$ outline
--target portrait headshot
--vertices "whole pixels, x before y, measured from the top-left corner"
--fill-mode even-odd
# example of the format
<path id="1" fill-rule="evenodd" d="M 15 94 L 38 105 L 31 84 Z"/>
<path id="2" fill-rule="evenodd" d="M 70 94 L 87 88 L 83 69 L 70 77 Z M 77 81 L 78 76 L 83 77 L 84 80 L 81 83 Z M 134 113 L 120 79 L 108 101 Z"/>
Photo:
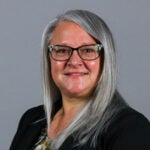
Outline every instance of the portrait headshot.
<path id="1" fill-rule="evenodd" d="M 19 2 L 0 2 L 3 9 L 0 10 L 2 19 L 2 25 L 4 30 L 0 29 L 2 42 L 1 48 L 2 52 L 0 64 L 2 68 L 1 89 L 1 132 L 3 136 L 2 141 L 2 148 L 13 150 L 150 150 L 150 118 L 149 101 L 150 95 L 149 91 L 150 85 L 149 72 L 150 74 L 149 61 L 150 52 L 148 50 L 150 46 L 149 40 L 150 34 L 149 28 L 150 22 L 148 5 L 150 2 L 140 1 L 132 1 L 121 2 L 117 0 L 113 2 L 99 1 L 70 1 L 52 2 L 48 1 L 44 2 Z M 4 10 L 7 6 L 8 10 Z"/>

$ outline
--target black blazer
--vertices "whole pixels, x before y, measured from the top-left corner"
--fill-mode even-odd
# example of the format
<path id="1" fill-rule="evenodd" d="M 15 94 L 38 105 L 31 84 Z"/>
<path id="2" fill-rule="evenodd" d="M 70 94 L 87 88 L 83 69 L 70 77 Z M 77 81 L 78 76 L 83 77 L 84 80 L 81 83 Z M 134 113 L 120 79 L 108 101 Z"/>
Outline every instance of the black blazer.
<path id="1" fill-rule="evenodd" d="M 89 142 L 85 145 L 82 147 L 74 147 L 75 142 L 73 136 L 68 137 L 66 140 L 62 145 L 59 150 L 150 150 L 150 124 L 148 120 L 141 114 L 130 108 L 126 108 L 119 113 L 105 132 L 101 135 L 99 135 L 96 148 L 91 148 Z M 23 116 L 20 121 L 18 128 L 11 145 L 9 150 L 31 150 L 31 149 L 36 142 L 41 132 L 42 128 L 46 128 L 46 120 L 43 106 L 38 106 L 27 111 Z"/>
<path id="2" fill-rule="evenodd" d="M 43 106 L 37 106 L 39 107 L 32 108 L 27 111 L 22 117 L 19 124 L 18 128 L 11 145 L 10 148 L 10 150 L 30 150 L 33 146 L 34 142 L 35 143 L 39 136 L 42 128 L 46 127 L 46 120 Z"/>

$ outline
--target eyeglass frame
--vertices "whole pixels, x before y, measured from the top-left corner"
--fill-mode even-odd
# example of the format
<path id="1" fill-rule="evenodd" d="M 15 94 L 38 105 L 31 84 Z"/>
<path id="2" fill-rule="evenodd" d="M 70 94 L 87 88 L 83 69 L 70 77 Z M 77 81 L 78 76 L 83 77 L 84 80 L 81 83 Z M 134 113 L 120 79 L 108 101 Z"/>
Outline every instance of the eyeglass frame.
<path id="1" fill-rule="evenodd" d="M 84 45 L 74 48 L 70 46 L 64 45 L 48 45 L 48 49 L 50 53 L 50 54 L 54 60 L 59 61 L 66 61 L 70 59 L 73 53 L 73 51 L 77 51 L 78 55 L 82 60 L 91 61 L 96 59 L 100 56 L 100 52 L 103 48 L 103 46 L 100 42 L 100 44 L 97 43 L 95 44 Z M 100 49 L 94 51 L 99 51 L 99 53 L 97 57 L 93 59 L 85 59 L 80 56 L 79 49 L 83 47 L 86 46 L 96 46 Z M 54 58 L 52 54 L 53 49 L 52 51 L 52 49 L 57 46 L 61 46 L 69 48 L 72 50 L 70 54 L 69 58 L 68 58 L 64 60 L 59 60 Z"/>

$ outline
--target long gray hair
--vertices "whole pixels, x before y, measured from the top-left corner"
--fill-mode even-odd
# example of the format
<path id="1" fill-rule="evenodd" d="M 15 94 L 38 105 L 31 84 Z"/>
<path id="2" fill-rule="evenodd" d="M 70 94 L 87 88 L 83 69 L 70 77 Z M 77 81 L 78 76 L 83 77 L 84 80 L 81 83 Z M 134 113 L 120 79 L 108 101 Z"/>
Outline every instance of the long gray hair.
<path id="1" fill-rule="evenodd" d="M 92 147 L 96 145 L 96 139 L 98 134 L 102 133 L 104 129 L 108 126 L 110 121 L 113 117 L 114 113 L 119 111 L 121 107 L 125 103 L 121 102 L 120 103 L 118 98 L 113 98 L 116 92 L 116 78 L 117 74 L 116 59 L 116 55 L 114 43 L 112 35 L 110 30 L 104 21 L 98 16 L 86 10 L 70 10 L 63 14 L 58 16 L 46 26 L 42 38 L 43 62 L 43 77 L 44 101 L 45 109 L 47 117 L 47 123 L 49 128 L 52 119 L 56 112 L 61 106 L 61 95 L 60 91 L 55 84 L 52 78 L 51 71 L 51 66 L 49 57 L 48 52 L 48 46 L 53 36 L 53 32 L 57 25 L 62 21 L 70 21 L 75 23 L 82 27 L 88 34 L 98 41 L 102 43 L 104 52 L 103 69 L 101 76 L 99 80 L 96 88 L 92 94 L 92 96 L 86 105 L 78 114 L 73 120 L 62 132 L 53 142 L 52 149 L 58 149 L 62 144 L 68 136 L 72 134 L 75 135 L 79 145 L 83 145 L 92 137 L 91 143 Z M 57 106 L 59 102 L 60 106 Z"/>

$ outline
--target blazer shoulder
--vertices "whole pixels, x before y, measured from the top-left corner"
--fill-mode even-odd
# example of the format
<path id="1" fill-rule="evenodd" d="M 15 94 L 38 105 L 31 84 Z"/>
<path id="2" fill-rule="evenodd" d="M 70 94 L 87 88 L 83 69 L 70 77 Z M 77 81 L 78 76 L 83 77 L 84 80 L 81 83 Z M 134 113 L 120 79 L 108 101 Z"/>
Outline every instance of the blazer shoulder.
<path id="1" fill-rule="evenodd" d="M 45 114 L 44 107 L 45 106 L 41 105 L 39 106 L 38 106 L 28 109 L 22 116 L 19 123 L 19 127 L 23 127 L 22 128 L 28 124 L 31 124 L 39 120 L 45 119 Z"/>
<path id="2" fill-rule="evenodd" d="M 148 150 L 150 147 L 149 139 L 150 135 L 150 123 L 148 119 L 142 114 L 131 108 L 129 108 L 124 110 L 118 114 L 110 126 L 105 135 L 105 145 L 110 145 L 108 146 L 109 148 L 107 149 L 116 150 L 121 149 L 123 150 L 130 149 L 143 150 L 141 149 Z"/>
<path id="3" fill-rule="evenodd" d="M 115 117 L 112 121 L 107 131 L 111 131 L 113 133 L 120 131 L 126 130 L 127 129 L 131 129 L 133 130 L 138 129 L 140 131 L 145 129 L 149 129 L 147 130 L 150 131 L 150 123 L 149 121 L 144 115 L 137 111 L 129 107 L 130 108 L 127 108 L 123 110 L 117 115 Z M 142 128 L 143 127 L 145 128 Z"/>
<path id="4" fill-rule="evenodd" d="M 27 111 L 22 115 L 26 117 L 30 116 L 31 117 L 30 115 L 33 115 L 35 117 L 41 117 L 45 116 L 44 106 L 43 105 L 39 105 L 39 106 L 34 107 L 27 110 Z"/>

